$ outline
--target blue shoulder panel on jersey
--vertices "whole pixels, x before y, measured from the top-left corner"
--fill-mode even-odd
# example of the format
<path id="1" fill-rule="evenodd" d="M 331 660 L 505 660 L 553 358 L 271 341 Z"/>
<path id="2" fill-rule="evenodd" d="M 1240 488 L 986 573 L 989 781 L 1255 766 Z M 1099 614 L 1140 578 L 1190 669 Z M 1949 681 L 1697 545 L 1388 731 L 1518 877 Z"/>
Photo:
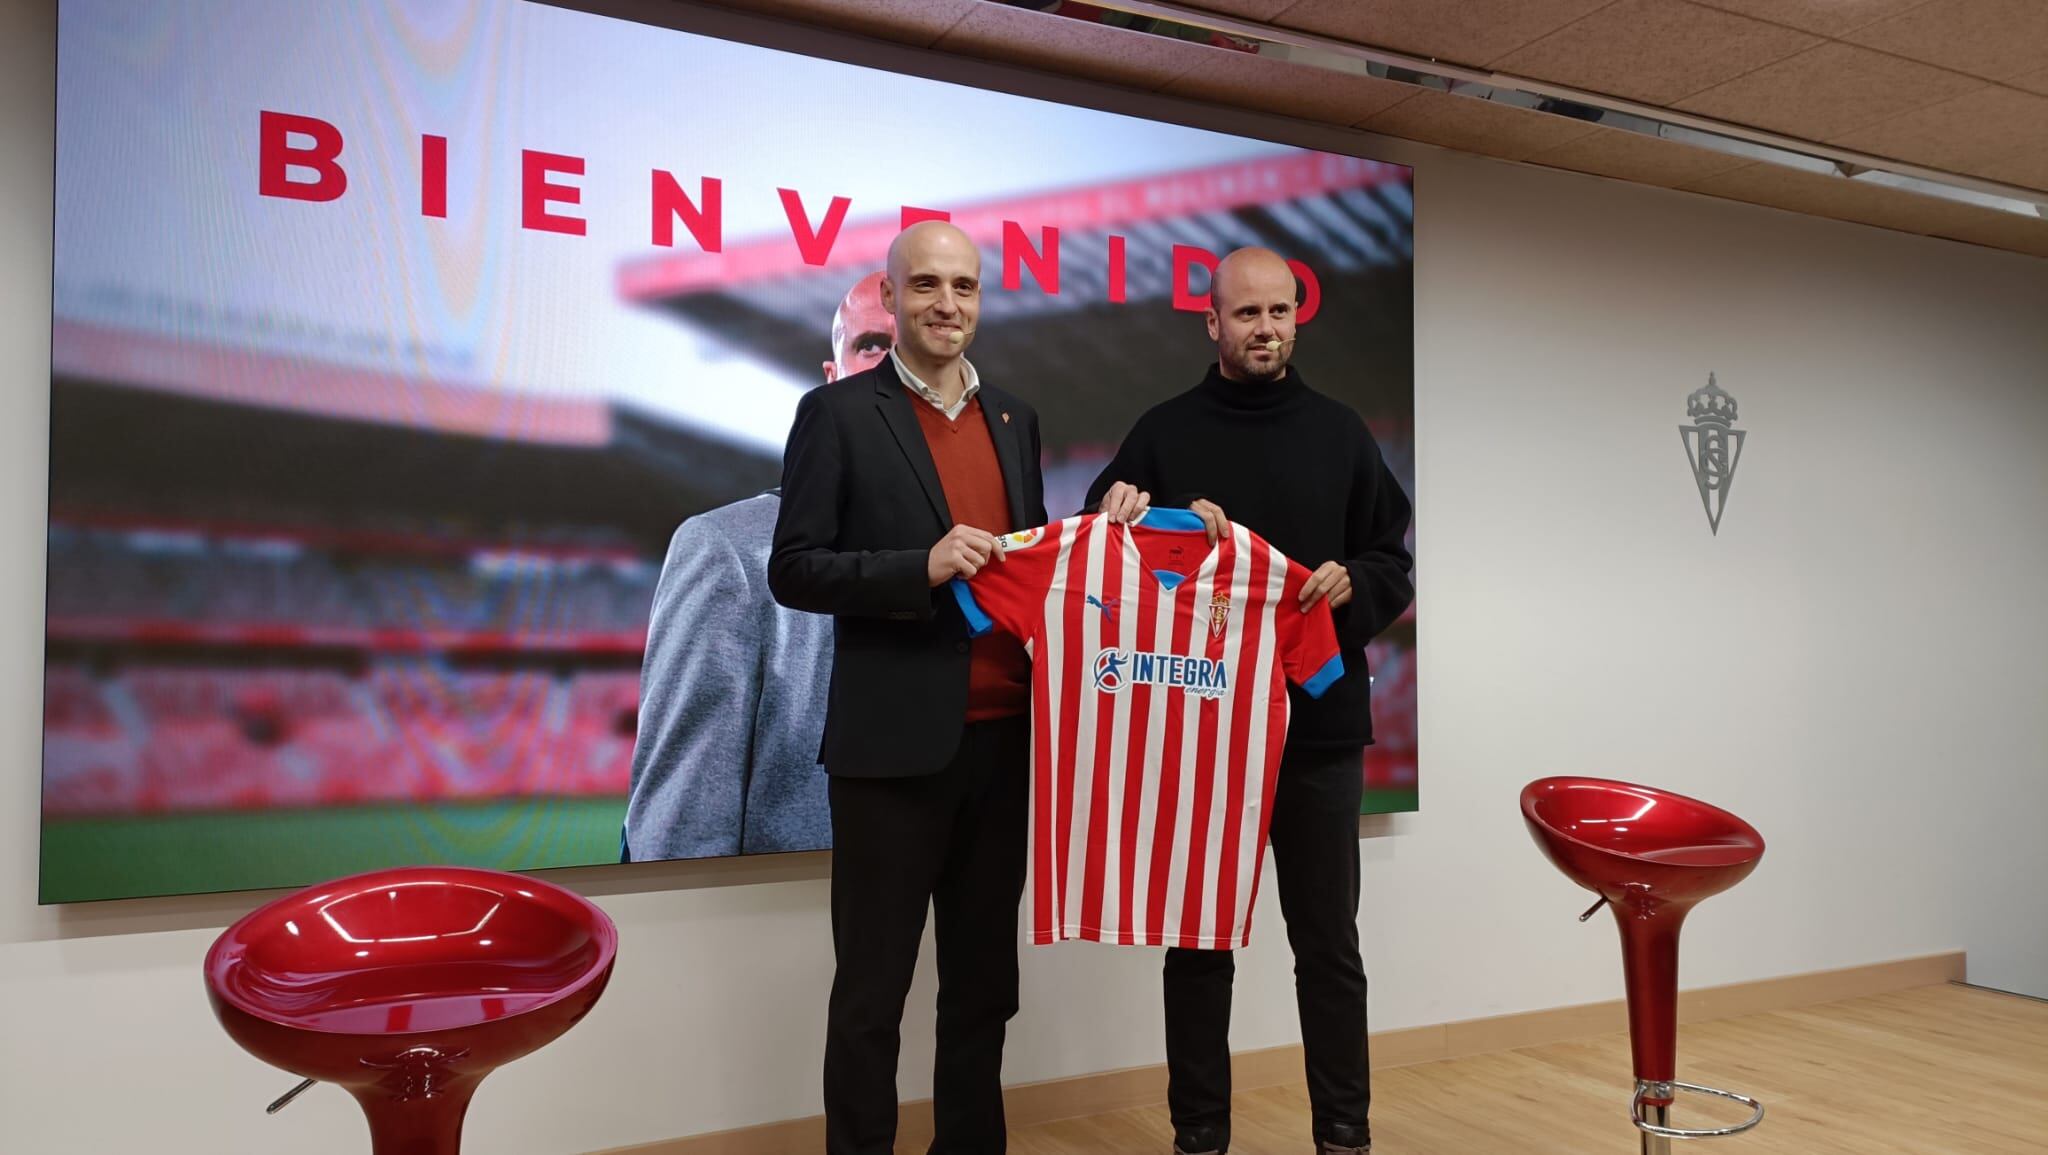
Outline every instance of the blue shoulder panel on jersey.
<path id="1" fill-rule="evenodd" d="M 1303 686 L 1303 690 L 1312 698 L 1319 699 L 1333 683 L 1344 675 L 1345 669 L 1341 654 L 1332 656 Z"/>
<path id="2" fill-rule="evenodd" d="M 1205 528 L 1200 516 L 1188 509 L 1152 507 L 1136 523 L 1147 528 L 1176 531 L 1200 531 Z"/>
<path id="3" fill-rule="evenodd" d="M 974 598 L 968 583 L 959 577 L 955 577 L 948 581 L 956 600 L 966 620 L 972 637 L 981 637 L 994 629 L 994 623 Z"/>
<path id="4" fill-rule="evenodd" d="M 1187 575 L 1169 570 L 1153 570 L 1154 576 L 1165 589 L 1170 591 L 1176 588 L 1182 581 L 1186 580 Z"/>

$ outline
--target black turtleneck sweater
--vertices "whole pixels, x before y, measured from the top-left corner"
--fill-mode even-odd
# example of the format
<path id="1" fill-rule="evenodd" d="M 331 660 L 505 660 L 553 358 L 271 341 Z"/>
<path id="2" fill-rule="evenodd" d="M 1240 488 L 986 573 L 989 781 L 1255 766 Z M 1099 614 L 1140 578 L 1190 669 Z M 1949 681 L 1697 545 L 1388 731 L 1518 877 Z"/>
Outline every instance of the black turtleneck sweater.
<path id="1" fill-rule="evenodd" d="M 1213 364 L 1204 382 L 1144 413 L 1088 493 L 1088 509 L 1095 510 L 1111 485 L 1122 480 L 1149 492 L 1156 507 L 1183 507 L 1203 497 L 1310 571 L 1333 559 L 1345 564 L 1352 580 L 1352 600 L 1333 614 L 1347 672 L 1317 701 L 1295 689 L 1287 748 L 1333 750 L 1371 743 L 1369 680 L 1363 648 L 1404 612 L 1413 599 L 1410 556 L 1403 543 L 1413 509 L 1357 412 L 1309 387 L 1293 367 L 1276 382 L 1243 383 L 1227 380 Z"/>

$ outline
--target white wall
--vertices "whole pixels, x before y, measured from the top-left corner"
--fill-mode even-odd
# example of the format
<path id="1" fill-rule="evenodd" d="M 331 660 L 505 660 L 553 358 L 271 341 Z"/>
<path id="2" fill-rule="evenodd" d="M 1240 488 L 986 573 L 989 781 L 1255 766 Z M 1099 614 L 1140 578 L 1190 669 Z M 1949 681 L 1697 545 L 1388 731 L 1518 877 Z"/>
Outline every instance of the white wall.
<path id="1" fill-rule="evenodd" d="M 1980 979 L 2048 995 L 2048 719 L 2048 618 L 2037 592 L 2048 566 L 2048 262 L 1400 145 L 1384 149 L 1419 166 L 1418 368 L 1425 811 L 1376 825 L 1366 844 L 1366 939 L 1377 1029 L 1610 998 L 1620 991 L 1613 931 L 1573 922 L 1582 898 L 1535 856 L 1514 809 L 1519 785 L 1545 772 L 1607 773 L 1694 791 L 1749 815 L 1773 843 L 1759 873 L 1694 916 L 1683 961 L 1688 985 L 1728 982 L 1967 947 Z M 54 4 L 9 0 L 0 21 L 0 736 L 0 1146 L 11 1151 L 361 1151 L 364 1134 L 346 1097 L 324 1088 L 272 1119 L 258 1108 L 293 1081 L 237 1051 L 209 1018 L 197 969 L 207 943 L 258 895 L 42 909 L 34 906 L 47 400 Z M 474 1148 L 518 1154 L 586 1150 L 815 1112 L 829 946 L 823 866 L 804 858 L 755 863 L 606 868 L 558 876 L 601 899 L 623 929 L 623 960 L 603 1005 L 559 1044 L 494 1076 L 471 1115 Z M 1071 946 L 1029 953 L 1007 1074 L 1019 1082 L 1161 1060 L 1155 956 Z M 1683 399 L 1714 370 L 1753 431 L 1719 538 L 1708 535 L 1679 442 Z M 1265 931 L 1240 965 L 1236 1044 L 1270 1046 L 1297 1038 L 1276 902 L 1264 895 Z M 1115 106 L 1340 147 L 1359 138 L 1122 96 Z M 930 973 L 906 1025 L 905 1096 L 929 1090 Z M 873 61 L 911 59 L 895 50 L 799 33 L 790 40 Z"/>

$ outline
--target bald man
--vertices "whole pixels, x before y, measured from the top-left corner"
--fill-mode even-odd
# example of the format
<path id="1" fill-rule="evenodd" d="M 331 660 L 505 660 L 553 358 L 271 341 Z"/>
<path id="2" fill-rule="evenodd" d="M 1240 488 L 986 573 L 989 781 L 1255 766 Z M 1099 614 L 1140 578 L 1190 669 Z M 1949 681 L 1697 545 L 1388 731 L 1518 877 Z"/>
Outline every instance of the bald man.
<path id="1" fill-rule="evenodd" d="M 934 912 L 939 978 L 932 1153 L 1001 1153 L 1006 1147 L 1000 1072 L 1006 1025 L 1017 1009 L 1017 914 L 1025 870 L 1029 664 L 1020 642 L 991 634 L 975 639 L 945 584 L 1001 561 L 995 537 L 1045 522 L 1037 416 L 1029 406 L 983 381 L 967 358 L 980 315 L 981 256 L 961 229 L 934 220 L 911 226 L 891 245 L 881 297 L 896 320 L 896 342 L 883 363 L 815 390 L 800 403 L 785 453 L 782 499 L 768 571 L 769 587 L 782 605 L 834 618 L 835 648 L 820 759 L 828 774 L 834 854 L 831 901 L 836 970 L 829 1001 L 824 1073 L 826 1148 L 830 1155 L 889 1155 L 896 1135 L 899 1026 L 929 906 Z"/>
<path id="2" fill-rule="evenodd" d="M 1357 412 L 1311 389 L 1291 363 L 1296 339 L 1296 281 L 1284 259 L 1269 250 L 1249 247 L 1229 254 L 1216 268 L 1206 324 L 1218 358 L 1201 384 L 1143 414 L 1089 493 L 1089 503 L 1113 518 L 1134 519 L 1152 499 L 1197 511 L 1215 539 L 1235 519 L 1314 572 L 1301 593 L 1303 607 L 1326 598 L 1333 611 L 1347 673 L 1317 700 L 1291 687 L 1290 725 L 1268 818 L 1281 909 L 1295 961 L 1297 995 L 1317 1155 L 1363 1155 L 1370 1150 L 1366 991 L 1357 924 L 1360 878 L 1357 820 L 1361 802 L 1363 749 L 1371 740 L 1366 644 L 1403 613 L 1413 597 L 1405 535 L 1412 508 Z M 1171 949 L 1163 967 L 1170 1112 L 1180 1155 L 1220 1155 L 1230 1144 L 1230 1062 L 1228 1032 L 1234 963 L 1231 952 Z"/>
<path id="3" fill-rule="evenodd" d="M 882 299 L 882 288 L 887 273 L 878 270 L 857 282 L 835 310 L 831 332 L 833 359 L 822 363 L 822 372 L 826 383 L 875 366 L 887 357 L 896 335 L 896 320 Z"/>
<path id="4" fill-rule="evenodd" d="M 821 849 L 830 845 L 828 794 L 817 760 L 831 650 L 831 620 L 782 608 L 769 596 L 765 572 L 780 498 L 774 490 L 687 518 L 673 535 L 655 592 L 645 653 L 622 858 L 637 861 Z M 857 281 L 835 309 L 831 333 L 834 358 L 822 364 L 825 382 L 870 368 L 886 358 L 896 325 L 881 299 L 882 271 Z"/>

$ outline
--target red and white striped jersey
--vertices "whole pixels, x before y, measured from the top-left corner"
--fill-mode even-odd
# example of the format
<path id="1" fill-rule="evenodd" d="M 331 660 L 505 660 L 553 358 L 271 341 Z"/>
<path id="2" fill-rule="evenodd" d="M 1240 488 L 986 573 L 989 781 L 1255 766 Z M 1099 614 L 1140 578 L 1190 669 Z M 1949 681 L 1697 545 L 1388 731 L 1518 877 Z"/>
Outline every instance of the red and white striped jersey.
<path id="1" fill-rule="evenodd" d="M 1031 815 L 1027 897 L 1030 942 L 1088 940 L 1116 944 L 1225 949 L 1245 945 L 1266 840 L 1269 809 L 1289 718 L 1288 679 L 1317 697 L 1344 672 L 1327 600 L 1302 611 L 1297 598 L 1310 573 L 1240 525 L 1212 549 L 1194 513 L 1154 508 L 1134 527 L 1087 515 L 1004 536 L 1002 558 L 953 588 L 973 630 L 1002 629 L 1024 640 L 1033 658 Z"/>

